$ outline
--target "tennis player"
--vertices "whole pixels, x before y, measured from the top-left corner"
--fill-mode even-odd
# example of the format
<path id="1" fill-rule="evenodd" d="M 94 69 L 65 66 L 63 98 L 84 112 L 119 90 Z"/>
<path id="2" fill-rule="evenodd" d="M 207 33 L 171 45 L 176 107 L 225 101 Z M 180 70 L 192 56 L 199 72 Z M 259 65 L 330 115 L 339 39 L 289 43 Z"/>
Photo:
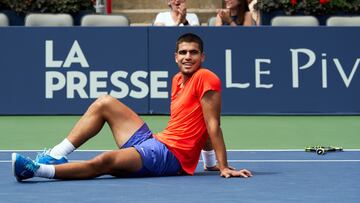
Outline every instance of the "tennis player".
<path id="1" fill-rule="evenodd" d="M 215 168 L 219 170 L 222 177 L 249 177 L 253 175 L 247 169 L 235 170 L 228 166 L 226 149 L 220 124 L 221 100 L 221 81 L 214 73 L 201 66 L 204 60 L 203 45 L 201 38 L 194 34 L 188 33 L 179 37 L 176 44 L 175 60 L 179 68 L 179 72 L 173 77 L 171 95 L 170 120 L 165 130 L 154 135 L 141 118 L 133 111 L 118 100 L 108 95 L 100 97 L 92 104 L 63 141 L 50 150 L 38 155 L 35 161 L 16 153 L 12 153 L 12 160 L 14 175 L 20 181 L 34 177 L 40 177 L 52 179 L 89 179 L 107 174 L 118 177 L 166 176 L 186 174 L 193 175 L 199 160 L 199 156 L 206 143 L 207 138 L 209 137 L 218 162 Z M 72 152 L 98 133 L 106 122 L 109 125 L 119 150 L 104 152 L 90 160 L 79 162 L 68 162 L 66 156 Z"/>

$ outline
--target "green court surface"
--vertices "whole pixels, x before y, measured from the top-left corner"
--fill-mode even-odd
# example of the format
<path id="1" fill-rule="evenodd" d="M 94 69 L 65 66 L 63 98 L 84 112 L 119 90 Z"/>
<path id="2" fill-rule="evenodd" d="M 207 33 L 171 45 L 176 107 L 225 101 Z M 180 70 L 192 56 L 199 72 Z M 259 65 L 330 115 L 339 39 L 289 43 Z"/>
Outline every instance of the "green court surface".
<path id="1" fill-rule="evenodd" d="M 326 146 L 331 145 L 341 146 L 347 149 L 360 149 L 360 116 L 223 116 L 221 120 L 227 149 L 304 149 L 305 146 L 320 145 Z M 68 133 L 79 118 L 79 116 L 0 116 L 0 150 L 9 150 L 13 149 L 24 150 L 36 150 L 51 147 L 61 141 Z M 116 149 L 109 127 L 105 126 L 103 130 L 94 138 L 79 149 Z M 142 116 L 154 133 L 160 131 L 166 126 L 168 120 L 168 116 Z"/>

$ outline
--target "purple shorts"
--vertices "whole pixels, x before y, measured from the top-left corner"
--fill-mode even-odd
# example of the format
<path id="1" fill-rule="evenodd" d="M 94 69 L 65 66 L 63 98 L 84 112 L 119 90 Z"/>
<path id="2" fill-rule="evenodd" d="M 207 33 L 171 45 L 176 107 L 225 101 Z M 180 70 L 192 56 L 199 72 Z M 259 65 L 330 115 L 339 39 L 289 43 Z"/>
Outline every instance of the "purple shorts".
<path id="1" fill-rule="evenodd" d="M 144 123 L 121 148 L 126 148 L 133 147 L 140 153 L 142 160 L 143 165 L 142 169 L 134 174 L 131 174 L 131 176 L 165 176 L 176 175 L 180 173 L 181 167 L 179 162 L 170 150 L 162 143 L 153 137 L 152 133 L 146 124 Z"/>

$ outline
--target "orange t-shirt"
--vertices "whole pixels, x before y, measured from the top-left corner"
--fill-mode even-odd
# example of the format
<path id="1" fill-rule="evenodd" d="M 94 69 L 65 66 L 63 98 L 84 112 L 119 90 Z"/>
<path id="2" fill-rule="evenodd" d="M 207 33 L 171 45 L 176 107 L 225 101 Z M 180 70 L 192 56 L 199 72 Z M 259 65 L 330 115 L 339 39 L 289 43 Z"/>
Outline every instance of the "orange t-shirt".
<path id="1" fill-rule="evenodd" d="M 163 131 L 153 136 L 166 145 L 179 161 L 184 171 L 189 174 L 194 174 L 199 158 L 200 152 L 204 145 L 208 136 L 205 121 L 203 115 L 201 104 L 201 99 L 204 94 L 205 93 L 210 90 L 221 91 L 221 81 L 214 73 L 209 70 L 201 68 L 196 72 L 187 80 L 185 84 L 182 84 L 182 77 L 181 73 L 177 73 L 173 78 L 172 83 L 170 118 L 167 128 Z"/>

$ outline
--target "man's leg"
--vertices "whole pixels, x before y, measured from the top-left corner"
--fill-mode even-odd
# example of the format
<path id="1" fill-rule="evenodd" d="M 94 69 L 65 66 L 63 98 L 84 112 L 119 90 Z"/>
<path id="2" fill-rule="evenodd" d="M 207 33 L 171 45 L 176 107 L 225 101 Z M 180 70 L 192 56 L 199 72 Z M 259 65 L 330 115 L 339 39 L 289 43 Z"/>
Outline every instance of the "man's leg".
<path id="1" fill-rule="evenodd" d="M 107 174 L 115 176 L 119 176 L 137 172 L 142 168 L 142 160 L 140 155 L 135 148 L 131 147 L 130 148 L 122 149 L 114 151 L 105 152 L 90 160 L 82 162 L 74 163 L 69 163 L 55 166 L 55 179 L 88 179 L 97 177 L 103 175 Z"/>
<path id="2" fill-rule="evenodd" d="M 118 147 L 120 147 L 132 136 L 134 132 L 140 128 L 143 122 L 137 114 L 125 105 L 113 97 L 107 95 L 99 98 L 92 104 L 90 106 L 86 112 L 80 119 L 66 138 L 49 152 L 42 155 L 37 159 L 39 163 L 52 164 L 63 163 L 67 161 L 61 159 L 79 147 L 89 139 L 97 134 L 102 128 L 106 121 L 109 125 Z M 47 156 L 48 153 L 51 157 Z M 54 158 L 58 160 L 53 160 Z"/>
<path id="3" fill-rule="evenodd" d="M 67 137 L 68 140 L 77 148 L 89 139 L 98 133 L 102 128 L 106 121 L 109 125 L 118 147 L 120 147 L 142 126 L 144 122 L 137 114 L 124 104 L 117 100 L 117 99 L 107 95 L 106 95 L 99 98 L 90 106 L 85 114 L 81 118 L 74 127 Z"/>
<path id="4" fill-rule="evenodd" d="M 56 164 L 68 162 L 63 157 L 70 153 L 74 150 L 79 147 L 89 139 L 98 133 L 102 128 L 105 122 L 109 124 L 116 142 L 119 148 L 129 140 L 129 139 L 144 123 L 140 117 L 133 111 L 125 105 L 112 97 L 107 95 L 99 98 L 91 105 L 86 112 L 77 123 L 64 141 L 54 147 L 49 154 L 40 155 L 37 159 L 37 163 L 48 164 Z M 52 178 L 54 174 L 56 178 L 87 178 L 95 177 L 104 174 L 112 174 L 116 171 L 120 170 L 121 172 L 125 171 L 134 172 L 141 169 L 142 165 L 140 155 L 135 149 L 131 148 L 131 150 L 120 151 L 119 154 L 132 152 L 132 155 L 126 158 L 123 155 L 118 158 L 109 156 L 108 154 L 113 154 L 108 152 L 93 159 L 82 163 L 73 163 L 60 166 L 60 169 L 56 169 L 52 166 L 40 165 L 40 168 L 35 172 L 35 176 Z M 77 171 L 83 171 L 83 170 L 87 172 L 78 174 Z M 134 161 L 134 163 L 130 163 L 129 161 Z M 121 165 L 125 162 L 125 166 Z M 60 160 L 54 160 L 54 158 Z"/>
<path id="5" fill-rule="evenodd" d="M 141 156 L 135 148 L 131 147 L 114 151 L 105 152 L 88 161 L 73 163 L 67 163 L 59 165 L 46 165 L 37 163 L 28 158 L 15 153 L 12 154 L 12 165 L 14 174 L 18 181 L 20 181 L 34 177 L 52 178 L 59 179 L 88 179 L 107 174 L 115 176 L 122 176 L 140 171 L 143 166 Z"/>

